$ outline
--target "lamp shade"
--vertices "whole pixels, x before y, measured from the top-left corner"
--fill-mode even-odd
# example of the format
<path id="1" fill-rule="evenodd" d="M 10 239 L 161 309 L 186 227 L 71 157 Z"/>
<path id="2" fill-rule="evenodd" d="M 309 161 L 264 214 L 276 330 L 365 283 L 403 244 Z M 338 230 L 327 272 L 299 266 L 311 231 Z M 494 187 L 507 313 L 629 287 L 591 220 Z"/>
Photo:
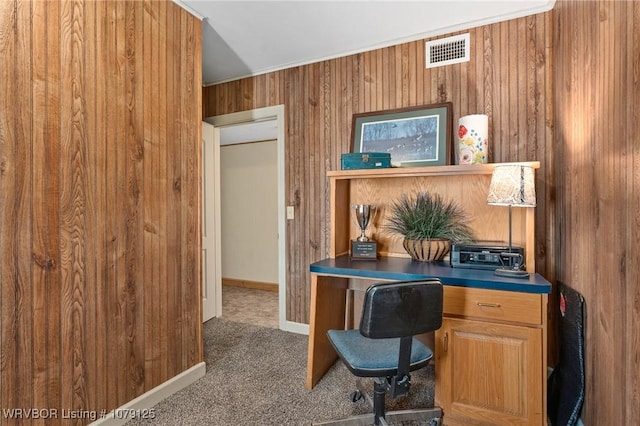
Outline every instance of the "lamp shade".
<path id="1" fill-rule="evenodd" d="M 534 171 L 532 167 L 523 165 L 511 164 L 509 165 L 500 165 L 496 166 L 493 172 L 488 195 L 487 203 L 491 205 L 496 205 L 518 207 L 536 207 L 536 201 L 534 175 Z"/>

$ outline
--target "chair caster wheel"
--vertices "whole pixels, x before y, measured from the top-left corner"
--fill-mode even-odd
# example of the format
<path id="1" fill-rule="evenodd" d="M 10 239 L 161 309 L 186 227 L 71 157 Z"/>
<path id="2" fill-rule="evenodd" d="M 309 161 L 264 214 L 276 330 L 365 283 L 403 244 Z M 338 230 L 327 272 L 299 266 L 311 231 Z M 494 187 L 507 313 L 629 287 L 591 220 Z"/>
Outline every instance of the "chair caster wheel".
<path id="1" fill-rule="evenodd" d="M 429 422 L 429 426 L 440 426 L 441 422 L 441 419 L 439 418 L 435 418 L 437 419 L 431 419 Z"/>
<path id="2" fill-rule="evenodd" d="M 351 401 L 354 403 L 363 398 L 364 397 L 362 393 L 358 390 L 359 391 L 354 391 L 351 395 Z"/>

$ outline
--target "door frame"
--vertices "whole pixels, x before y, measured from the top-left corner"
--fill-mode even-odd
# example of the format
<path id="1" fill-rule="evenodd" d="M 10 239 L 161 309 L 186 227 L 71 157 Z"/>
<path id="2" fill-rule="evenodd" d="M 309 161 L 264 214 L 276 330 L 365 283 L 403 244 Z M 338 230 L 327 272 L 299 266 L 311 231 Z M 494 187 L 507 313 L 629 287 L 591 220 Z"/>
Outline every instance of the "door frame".
<path id="1" fill-rule="evenodd" d="M 278 210 L 277 214 L 278 220 L 278 289 L 279 329 L 304 334 L 308 334 L 308 325 L 286 321 L 287 294 L 286 289 L 286 233 L 285 178 L 285 110 L 284 105 L 274 106 L 204 118 L 204 120 L 218 128 L 228 126 L 243 124 L 248 124 L 253 122 L 275 120 L 277 125 L 277 194 Z M 220 170 L 216 170 L 216 177 L 220 179 Z M 218 137 L 216 143 L 219 148 L 220 142 Z"/>
<path id="2" fill-rule="evenodd" d="M 204 120 L 202 126 L 202 191 L 202 234 L 203 243 L 202 252 L 203 310 L 202 315 L 204 323 L 214 317 L 220 316 L 222 312 L 221 276 L 220 199 L 220 178 L 219 174 L 220 164 L 220 151 L 219 146 L 220 130 Z"/>

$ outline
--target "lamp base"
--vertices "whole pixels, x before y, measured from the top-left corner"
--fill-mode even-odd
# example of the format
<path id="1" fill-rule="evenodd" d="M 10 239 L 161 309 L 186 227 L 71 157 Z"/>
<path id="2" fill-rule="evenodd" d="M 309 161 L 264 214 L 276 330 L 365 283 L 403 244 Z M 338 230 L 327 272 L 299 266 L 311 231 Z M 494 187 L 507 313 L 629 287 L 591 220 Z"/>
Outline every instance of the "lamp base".
<path id="1" fill-rule="evenodd" d="M 494 272 L 495 275 L 508 277 L 515 278 L 528 278 L 530 274 L 529 272 L 523 270 L 517 269 L 498 268 Z"/>

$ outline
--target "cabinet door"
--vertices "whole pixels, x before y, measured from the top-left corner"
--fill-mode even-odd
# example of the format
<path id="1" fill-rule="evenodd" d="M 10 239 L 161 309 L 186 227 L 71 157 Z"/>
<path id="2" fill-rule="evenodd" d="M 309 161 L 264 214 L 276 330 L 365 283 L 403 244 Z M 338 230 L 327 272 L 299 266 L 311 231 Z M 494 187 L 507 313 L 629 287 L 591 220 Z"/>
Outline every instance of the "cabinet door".
<path id="1" fill-rule="evenodd" d="M 529 425 L 542 425 L 543 411 L 542 330 L 537 328 L 449 318 L 444 318 L 442 327 L 436 334 L 436 404 L 442 407 L 444 412 L 443 420 L 446 425 L 464 424 Z"/>

